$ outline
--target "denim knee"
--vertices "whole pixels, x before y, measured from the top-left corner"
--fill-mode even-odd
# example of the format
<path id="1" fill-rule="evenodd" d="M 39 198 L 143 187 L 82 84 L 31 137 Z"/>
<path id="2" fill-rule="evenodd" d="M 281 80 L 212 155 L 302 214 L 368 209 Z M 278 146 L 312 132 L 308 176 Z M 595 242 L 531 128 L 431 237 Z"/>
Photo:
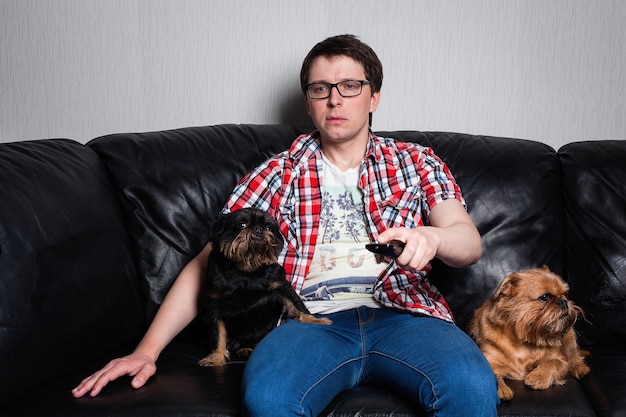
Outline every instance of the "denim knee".
<path id="1" fill-rule="evenodd" d="M 292 404 L 283 404 L 286 397 L 277 393 L 273 387 L 261 386 L 254 382 L 254 378 L 252 378 L 253 382 L 249 384 L 244 383 L 242 387 L 242 414 L 246 417 L 275 417 L 279 409 L 281 416 L 305 416 L 304 412 L 301 407 L 296 407 Z"/>
<path id="2" fill-rule="evenodd" d="M 480 354 L 469 358 L 467 356 L 463 362 L 450 363 L 450 375 L 456 375 L 446 380 L 446 389 L 439 391 L 444 394 L 439 399 L 439 407 L 445 410 L 460 409 L 467 413 L 466 415 L 492 417 L 497 416 L 497 406 L 499 403 L 499 399 L 497 395 L 497 381 L 490 366 L 484 357 Z"/>

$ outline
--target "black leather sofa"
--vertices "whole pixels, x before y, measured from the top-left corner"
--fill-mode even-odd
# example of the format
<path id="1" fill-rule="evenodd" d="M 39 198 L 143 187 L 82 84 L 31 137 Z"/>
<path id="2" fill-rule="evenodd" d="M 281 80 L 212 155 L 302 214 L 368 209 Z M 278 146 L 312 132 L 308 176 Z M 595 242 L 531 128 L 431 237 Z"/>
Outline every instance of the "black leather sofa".
<path id="1" fill-rule="evenodd" d="M 244 363 L 237 362 L 216 368 L 200 368 L 195 362 L 206 353 L 193 322 L 166 350 L 159 359 L 157 375 L 141 390 L 132 389 L 127 378 L 113 382 L 96 398 L 74 399 L 69 392 L 79 381 L 112 358 L 129 352 L 136 345 L 176 274 L 206 243 L 213 221 L 237 179 L 268 156 L 286 148 L 302 130 L 286 125 L 225 125 L 136 134 L 117 134 L 95 139 L 84 145 L 72 140 L 52 139 L 0 144 L 0 416 L 239 416 L 239 383 Z M 431 146 L 452 168 L 469 204 L 469 211 L 483 236 L 483 257 L 477 264 L 457 271 L 437 262 L 432 277 L 451 304 L 459 326 L 465 326 L 474 309 L 488 296 L 502 277 L 513 271 L 546 264 L 564 277 L 571 285 L 571 297 L 586 310 L 586 320 L 577 324 L 581 343 L 591 350 L 591 373 L 581 381 L 570 379 L 562 386 L 536 392 L 514 382 L 515 398 L 500 405 L 500 416 L 626 416 L 626 141 L 596 141 L 571 143 L 556 151 L 537 141 L 446 133 L 399 131 L 381 134 Z M 421 416 L 422 412 L 383 387 L 369 386 L 346 391 L 334 399 L 324 414 L 328 416 Z"/>

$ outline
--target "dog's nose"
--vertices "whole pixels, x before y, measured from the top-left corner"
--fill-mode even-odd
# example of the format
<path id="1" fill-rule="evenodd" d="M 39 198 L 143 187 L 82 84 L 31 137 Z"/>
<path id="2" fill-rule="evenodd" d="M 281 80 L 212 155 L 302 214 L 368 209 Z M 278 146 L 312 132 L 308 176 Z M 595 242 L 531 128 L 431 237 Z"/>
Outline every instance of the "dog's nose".
<path id="1" fill-rule="evenodd" d="M 263 227 L 259 226 L 254 226 L 253 228 L 254 234 L 254 238 L 257 239 L 261 239 L 263 236 Z"/>
<path id="2" fill-rule="evenodd" d="M 568 309 L 568 301 L 566 299 L 562 299 L 558 301 L 558 305 L 562 308 L 564 309 Z"/>

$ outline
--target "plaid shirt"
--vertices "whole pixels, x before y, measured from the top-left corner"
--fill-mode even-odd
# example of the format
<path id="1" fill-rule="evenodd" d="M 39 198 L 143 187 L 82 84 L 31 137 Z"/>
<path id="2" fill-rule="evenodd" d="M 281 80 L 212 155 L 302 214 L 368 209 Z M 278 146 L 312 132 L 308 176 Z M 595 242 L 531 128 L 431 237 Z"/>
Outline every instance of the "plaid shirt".
<path id="1" fill-rule="evenodd" d="M 233 211 L 245 207 L 256 207 L 266 211 L 277 220 L 287 243 L 279 259 L 296 291 L 300 292 L 312 261 L 317 239 L 321 208 L 321 180 L 319 173 L 323 171 L 318 132 L 296 138 L 290 149 L 271 158 L 246 175 L 236 187 L 223 212 Z M 370 132 L 369 144 L 361 168 L 359 188 L 363 191 L 368 232 L 372 241 L 376 241 L 379 234 L 390 227 L 419 227 L 427 223 L 430 209 L 445 199 L 455 198 L 465 204 L 459 188 L 448 168 L 430 149 L 416 144 L 400 142 L 393 139 L 377 137 Z M 453 316 L 445 299 L 430 282 L 427 275 L 431 268 L 430 263 L 423 271 L 415 272 L 403 271 L 393 260 L 377 279 L 374 288 L 374 297 L 385 306 L 428 315 L 453 322 Z"/>

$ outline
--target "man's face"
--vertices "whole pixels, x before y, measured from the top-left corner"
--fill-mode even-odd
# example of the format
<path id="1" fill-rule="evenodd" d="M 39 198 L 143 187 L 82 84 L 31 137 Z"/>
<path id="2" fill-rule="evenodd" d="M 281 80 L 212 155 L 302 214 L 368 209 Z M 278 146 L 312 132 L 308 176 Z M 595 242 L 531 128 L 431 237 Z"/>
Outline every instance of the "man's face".
<path id="1" fill-rule="evenodd" d="M 316 127 L 320 131 L 322 143 L 343 143 L 355 140 L 366 143 L 368 136 L 368 128 L 369 113 L 375 111 L 378 106 L 380 95 L 380 91 L 372 94 L 370 85 L 364 84 L 360 95 L 353 97 L 342 97 L 336 88 L 331 88 L 331 93 L 329 97 L 324 99 L 312 99 L 306 95 L 306 102 L 308 113 Z M 365 80 L 364 66 L 348 56 L 336 56 L 331 58 L 320 56 L 313 61 L 310 68 L 308 83 L 321 82 L 333 84 L 348 80 Z"/>

